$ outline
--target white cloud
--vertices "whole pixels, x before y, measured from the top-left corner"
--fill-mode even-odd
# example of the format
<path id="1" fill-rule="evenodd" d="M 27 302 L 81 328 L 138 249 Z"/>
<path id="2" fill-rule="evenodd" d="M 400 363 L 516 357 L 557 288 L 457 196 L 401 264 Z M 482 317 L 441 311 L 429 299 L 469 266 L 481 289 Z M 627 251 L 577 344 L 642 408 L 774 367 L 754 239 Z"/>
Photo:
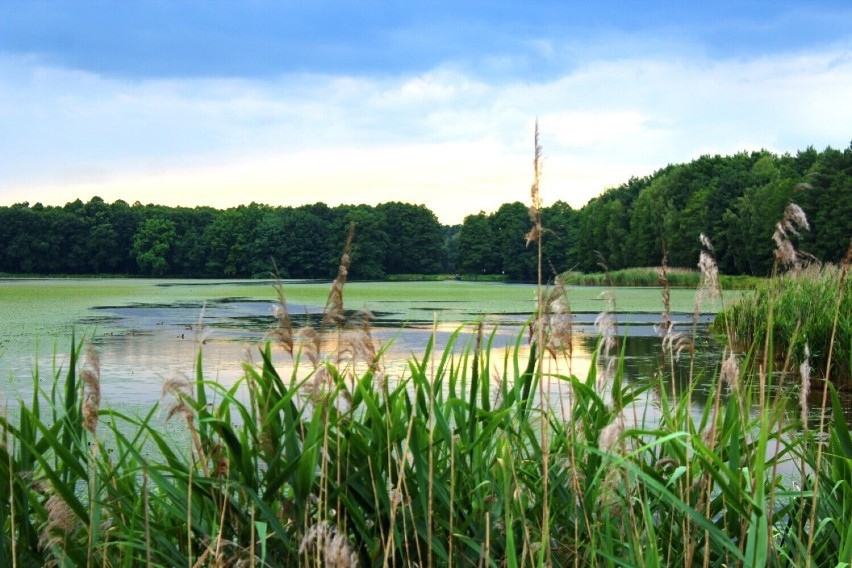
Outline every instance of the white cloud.
<path id="1" fill-rule="evenodd" d="M 35 59 L 0 59 L 0 204 L 21 201 L 56 203 L 97 195 L 114 200 L 229 206 L 253 200 L 272 203 L 409 201 L 429 205 L 445 222 L 459 222 L 465 214 L 497 208 L 503 202 L 526 200 L 531 170 L 533 121 L 539 116 L 546 161 L 542 190 L 547 201 L 562 199 L 577 207 L 604 189 L 671 163 L 685 161 L 704 153 L 731 153 L 756 147 L 791 152 L 809 145 L 847 147 L 852 120 L 852 56 L 848 46 L 837 46 L 824 52 L 726 61 L 660 55 L 585 63 L 549 81 L 486 81 L 446 66 L 417 76 L 381 77 L 290 75 L 268 80 L 201 79 L 158 81 L 129 81 L 45 66 Z"/>

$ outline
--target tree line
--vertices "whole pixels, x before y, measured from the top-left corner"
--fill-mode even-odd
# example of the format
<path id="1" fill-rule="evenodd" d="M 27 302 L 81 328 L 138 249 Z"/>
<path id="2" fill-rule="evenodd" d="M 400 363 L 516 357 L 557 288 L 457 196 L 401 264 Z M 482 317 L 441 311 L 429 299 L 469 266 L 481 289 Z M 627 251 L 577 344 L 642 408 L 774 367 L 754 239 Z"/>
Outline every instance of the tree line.
<path id="1" fill-rule="evenodd" d="M 427 274 L 454 273 L 503 276 L 512 280 L 534 280 L 537 267 L 537 251 L 527 247 L 523 235 L 531 229 L 528 206 L 520 202 L 504 204 L 496 212 L 469 214 L 459 226 L 444 226 L 426 206 L 395 202 L 367 205 L 276 207 L 254 203 L 222 210 L 201 206 L 193 208 L 106 202 L 96 196 L 84 204 L 80 199 L 62 206 L 22 203 L 0 208 L 0 272 L 12 274 L 111 274 L 218 278 L 270 276 L 275 266 L 283 278 L 329 278 L 335 274 L 349 223 L 356 223 L 350 277 L 376 280 L 391 274 Z M 812 230 L 801 235 L 799 248 L 823 260 L 837 262 L 843 257 L 852 236 L 852 145 L 845 150 L 808 148 L 793 155 L 763 151 L 724 156 L 704 156 L 687 164 L 669 165 L 646 177 L 636 178 L 608 190 L 578 210 L 561 201 L 542 209 L 544 270 L 555 274 L 567 270 L 593 271 L 659 265 L 665 251 L 671 266 L 694 267 L 699 253 L 699 233 L 711 238 L 721 271 L 728 274 L 768 275 L 773 265 L 772 233 L 787 204 L 795 201 L 808 215 Z"/>
<path id="2" fill-rule="evenodd" d="M 352 247 L 351 278 L 374 279 L 393 273 L 438 273 L 448 270 L 446 232 L 433 213 L 424 206 L 393 202 L 375 206 L 359 205 L 331 207 L 321 203 L 296 207 L 275 207 L 253 203 L 223 210 L 206 207 L 170 207 L 118 201 L 110 204 L 95 196 L 87 204 L 77 200 L 61 207 L 22 203 L 0 209 L 0 272 L 34 274 L 124 274 L 131 275 L 221 278 L 269 277 L 276 269 L 283 278 L 327 278 L 336 274 L 349 224 L 356 223 L 356 238 Z"/>

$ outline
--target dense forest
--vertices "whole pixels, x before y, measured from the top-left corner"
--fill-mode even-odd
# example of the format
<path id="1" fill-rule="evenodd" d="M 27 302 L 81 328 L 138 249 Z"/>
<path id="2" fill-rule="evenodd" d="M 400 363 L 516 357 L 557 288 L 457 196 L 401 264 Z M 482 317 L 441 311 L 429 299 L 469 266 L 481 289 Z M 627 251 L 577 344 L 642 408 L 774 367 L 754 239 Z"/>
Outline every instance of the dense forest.
<path id="1" fill-rule="evenodd" d="M 284 278 L 325 278 L 334 276 L 349 224 L 355 221 L 356 234 L 352 250 L 351 278 L 378 279 L 391 274 L 501 274 L 512 280 L 533 280 L 537 254 L 525 246 L 523 235 L 530 229 L 528 206 L 520 202 L 505 204 L 495 212 L 468 215 L 461 226 L 443 226 L 426 206 L 394 202 L 372 205 L 277 207 L 253 203 L 228 209 L 174 207 L 118 201 L 110 204 L 97 197 L 85 203 L 78 199 L 61 207 L 22 203 L 0 208 L 0 274 L 113 274 L 192 277 L 267 277 L 275 266 Z M 839 261 L 852 238 L 852 144 L 845 151 L 807 149 L 796 154 L 776 155 L 766 151 L 702 157 L 690 163 L 668 166 L 645 178 L 635 178 L 598 196 L 577 210 L 560 201 L 543 209 L 543 253 L 548 273 L 572 269 L 588 271 L 658 265 L 666 248 L 671 266 L 694 267 L 699 251 L 699 232 L 712 238 L 721 271 L 730 274 L 767 275 L 773 263 L 772 232 L 787 203 L 796 202 L 808 216 L 812 229 L 800 237 L 800 248 L 822 260 Z"/>

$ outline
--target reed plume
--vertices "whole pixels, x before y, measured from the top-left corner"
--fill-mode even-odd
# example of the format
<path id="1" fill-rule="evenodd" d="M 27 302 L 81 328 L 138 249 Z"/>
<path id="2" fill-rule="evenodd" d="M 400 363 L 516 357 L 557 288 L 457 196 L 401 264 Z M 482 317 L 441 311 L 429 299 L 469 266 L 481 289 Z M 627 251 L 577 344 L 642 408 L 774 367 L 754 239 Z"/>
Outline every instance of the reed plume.
<path id="1" fill-rule="evenodd" d="M 299 554 L 312 556 L 323 566 L 334 568 L 357 568 L 358 564 L 357 554 L 346 536 L 337 531 L 328 521 L 320 521 L 309 528 L 302 539 L 299 548 Z"/>
<path id="2" fill-rule="evenodd" d="M 287 305 L 280 276 L 276 268 L 275 274 L 277 279 L 274 287 L 277 299 L 277 303 L 273 304 L 273 315 L 275 322 L 271 334 L 278 344 L 282 346 L 287 353 L 292 357 L 294 347 L 292 323 L 288 312 Z"/>
<path id="3" fill-rule="evenodd" d="M 776 224 L 776 228 L 772 238 L 776 245 L 775 252 L 775 257 L 779 266 L 786 267 L 796 270 L 801 267 L 800 255 L 792 244 L 791 237 L 800 235 L 799 230 L 811 230 L 806 216 L 803 210 L 797 204 L 791 203 L 785 209 L 784 213 L 780 221 Z"/>
<path id="4" fill-rule="evenodd" d="M 353 220 L 350 224 L 343 252 L 338 269 L 338 273 L 333 283 L 323 312 L 323 316 L 321 324 L 321 330 L 324 330 L 341 325 L 344 321 L 343 292 L 345 284 L 347 280 L 351 259 L 351 247 L 355 230 L 355 223 Z"/>
<path id="5" fill-rule="evenodd" d="M 46 521 L 39 534 L 39 546 L 44 550 L 56 549 L 61 550 L 66 540 L 74 534 L 78 525 L 74 513 L 66 501 L 50 487 L 50 496 L 49 496 L 44 505 L 46 513 Z M 61 564 L 55 557 L 46 561 L 45 566 L 57 566 Z"/>
<path id="6" fill-rule="evenodd" d="M 95 436 L 97 429 L 101 396 L 100 375 L 100 361 L 98 353 L 91 344 L 87 342 L 86 347 L 86 353 L 80 373 L 83 391 L 82 413 L 83 427 Z"/>

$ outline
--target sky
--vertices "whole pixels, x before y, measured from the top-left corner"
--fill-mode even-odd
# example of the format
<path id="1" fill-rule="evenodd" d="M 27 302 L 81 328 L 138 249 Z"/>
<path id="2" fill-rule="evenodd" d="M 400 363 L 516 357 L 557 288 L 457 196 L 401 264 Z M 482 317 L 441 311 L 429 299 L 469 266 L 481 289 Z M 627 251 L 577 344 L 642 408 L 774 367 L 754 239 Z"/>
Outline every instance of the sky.
<path id="1" fill-rule="evenodd" d="M 764 149 L 780 153 L 816 148 L 848 148 L 852 133 L 852 2 L 844 1 L 546 1 L 219 1 L 157 0 L 115 1 L 1 0 L 0 5 L 0 206 L 23 202 L 59 205 L 77 199 L 226 207 L 253 202 L 280 205 L 403 202 L 427 205 L 443 223 L 459 223 L 468 214 L 494 211 L 503 203 L 529 200 L 536 119 L 544 157 L 541 192 L 546 205 L 561 199 L 577 208 L 606 189 L 705 154 L 727 154 Z"/>

